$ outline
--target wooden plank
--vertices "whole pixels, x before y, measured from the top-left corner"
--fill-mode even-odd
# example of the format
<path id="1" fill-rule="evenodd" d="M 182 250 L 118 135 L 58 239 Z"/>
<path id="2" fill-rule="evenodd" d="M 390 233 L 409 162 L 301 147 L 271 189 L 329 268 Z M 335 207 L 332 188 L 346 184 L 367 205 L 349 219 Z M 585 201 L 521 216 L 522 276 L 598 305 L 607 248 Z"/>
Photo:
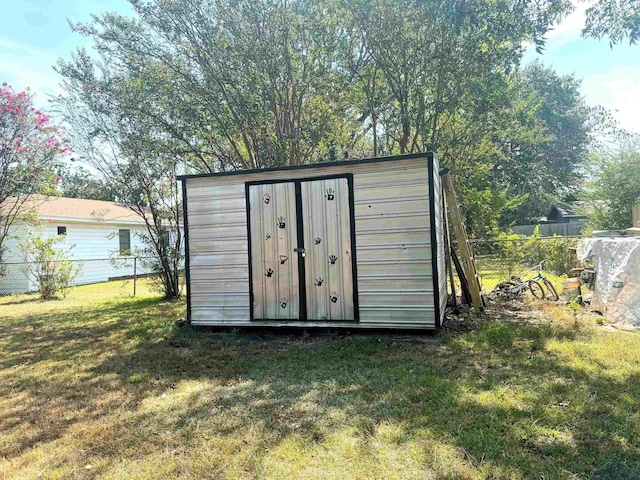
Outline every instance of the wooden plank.
<path id="1" fill-rule="evenodd" d="M 453 302 L 453 307 L 457 310 L 457 297 L 451 255 L 451 245 L 449 235 L 449 225 L 446 212 L 447 210 L 444 188 L 441 193 L 443 205 L 444 242 L 445 248 L 446 269 L 449 277 L 449 282 L 451 287 Z"/>
<path id="2" fill-rule="evenodd" d="M 277 255 L 276 259 L 278 274 L 279 304 L 279 312 L 276 318 L 297 319 L 300 311 L 299 298 L 298 255 L 293 251 L 297 246 L 297 225 L 296 210 L 295 183 L 276 183 L 275 187 L 278 218 L 276 219 Z M 284 219 L 284 228 L 281 226 Z"/>
<path id="3" fill-rule="evenodd" d="M 447 204 L 447 209 L 451 222 L 452 229 L 457 242 L 457 247 L 460 253 L 460 261 L 469 289 L 473 306 L 479 309 L 484 309 L 484 302 L 481 293 L 481 289 L 474 258 L 469 245 L 468 239 L 462 218 L 450 173 L 446 169 L 441 176 L 443 181 Z"/>

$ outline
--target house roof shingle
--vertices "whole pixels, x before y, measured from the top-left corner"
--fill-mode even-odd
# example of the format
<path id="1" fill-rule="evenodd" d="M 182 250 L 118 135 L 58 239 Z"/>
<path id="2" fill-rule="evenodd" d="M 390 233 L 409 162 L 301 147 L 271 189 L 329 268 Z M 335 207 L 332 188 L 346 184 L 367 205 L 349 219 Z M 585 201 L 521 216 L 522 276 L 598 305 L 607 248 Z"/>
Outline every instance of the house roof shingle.
<path id="1" fill-rule="evenodd" d="M 593 213 L 598 206 L 602 206 L 602 202 L 596 201 L 574 201 L 570 202 L 558 202 L 551 207 L 550 215 L 552 213 L 554 208 L 559 212 L 562 217 L 572 217 L 585 218 Z"/>
<path id="2" fill-rule="evenodd" d="M 25 213 L 31 211 L 35 212 L 40 219 L 55 218 L 60 218 L 78 220 L 86 220 L 96 222 L 123 223 L 144 223 L 143 219 L 124 204 L 116 202 L 60 197 L 32 195 L 24 204 L 20 209 Z"/>

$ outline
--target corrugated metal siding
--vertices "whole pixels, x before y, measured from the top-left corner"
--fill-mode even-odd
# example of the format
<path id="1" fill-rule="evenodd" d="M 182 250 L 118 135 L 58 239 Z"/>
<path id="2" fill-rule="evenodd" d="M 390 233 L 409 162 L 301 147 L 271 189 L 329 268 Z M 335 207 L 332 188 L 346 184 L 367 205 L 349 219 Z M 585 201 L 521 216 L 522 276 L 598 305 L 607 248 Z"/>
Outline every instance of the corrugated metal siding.
<path id="1" fill-rule="evenodd" d="M 335 178 L 301 183 L 301 195 L 304 245 L 306 252 L 305 261 L 307 318 L 319 320 L 354 320 L 354 314 L 352 261 L 349 194 L 347 178 Z"/>
<path id="2" fill-rule="evenodd" d="M 435 326 L 432 280 L 427 158 L 400 167 L 393 164 L 375 165 L 368 171 L 354 173 L 354 184 L 357 264 L 360 322 L 371 325 L 392 324 Z"/>
<path id="3" fill-rule="evenodd" d="M 208 182 L 187 182 L 190 278 L 192 321 L 195 323 L 215 325 L 230 322 L 240 323 L 249 319 L 249 283 L 246 203 L 244 182 L 240 182 L 230 185 L 212 185 L 211 178 Z"/>
<path id="4" fill-rule="evenodd" d="M 297 233 L 295 187 L 292 182 L 274 184 L 254 185 L 249 187 L 251 233 L 251 250 L 254 318 L 271 319 L 299 319 L 299 304 L 298 254 L 294 252 L 297 244 Z"/>
<path id="5" fill-rule="evenodd" d="M 193 324 L 250 326 L 249 292 L 248 247 L 246 225 L 244 182 L 251 181 L 310 179 L 317 176 L 353 173 L 354 192 L 357 280 L 360 319 L 359 323 L 348 323 L 349 327 L 435 328 L 431 258 L 427 158 L 372 163 L 217 177 L 187 179 L 192 299 L 191 304 Z M 345 326 L 344 322 L 299 323 L 305 326 Z M 237 295 L 235 304 L 216 298 L 232 292 Z M 204 206 L 213 204 L 217 207 L 203 211 Z M 264 325 L 281 325 L 276 321 Z"/>
<path id="6" fill-rule="evenodd" d="M 446 259 L 444 237 L 444 230 L 445 226 L 444 219 L 445 212 L 443 206 L 443 186 L 439 172 L 439 163 L 436 155 L 434 155 L 433 167 L 434 171 L 435 212 L 437 247 L 437 260 L 439 300 L 440 310 L 440 321 L 443 321 L 447 300 L 447 286 Z"/>

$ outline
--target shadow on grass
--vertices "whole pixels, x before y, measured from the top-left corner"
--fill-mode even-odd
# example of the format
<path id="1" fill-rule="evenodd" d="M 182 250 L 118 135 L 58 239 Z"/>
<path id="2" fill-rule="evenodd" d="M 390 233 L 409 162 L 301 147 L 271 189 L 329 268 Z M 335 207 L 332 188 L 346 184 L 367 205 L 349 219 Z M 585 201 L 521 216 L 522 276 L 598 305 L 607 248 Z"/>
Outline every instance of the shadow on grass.
<path id="1" fill-rule="evenodd" d="M 38 302 L 54 301 L 57 299 L 45 300 L 41 300 L 37 294 L 34 294 L 27 298 L 22 298 L 18 300 L 1 301 L 0 306 L 7 306 L 27 304 L 29 303 Z"/>
<path id="2" fill-rule="evenodd" d="M 236 334 L 213 334 L 172 326 L 171 303 L 141 298 L 123 305 L 108 305 L 99 310 L 84 309 L 20 319 L 10 327 L 0 327 L 4 350 L 10 355 L 0 361 L 3 370 L 22 362 L 53 362 L 48 380 L 35 383 L 28 373 L 10 388 L 20 405 L 0 415 L 3 430 L 27 420 L 41 427 L 38 434 L 16 440 L 2 455 L 18 456 L 37 443 L 62 438 L 75 423 L 100 424 L 99 433 L 77 438 L 84 448 L 115 461 L 136 456 L 133 444 L 143 441 L 148 447 L 166 448 L 157 432 L 173 431 L 183 449 L 198 448 L 204 427 L 209 438 L 258 437 L 256 458 L 261 458 L 293 437 L 309 450 L 323 444 L 335 432 L 347 428 L 356 441 L 370 449 L 379 443 L 382 426 L 391 422 L 402 430 L 395 442 L 400 446 L 426 438 L 456 448 L 462 461 L 486 477 L 563 478 L 572 475 L 585 476 L 611 459 L 639 466 L 640 375 L 636 370 L 615 376 L 605 364 L 597 371 L 577 365 L 548 347 L 551 342 L 593 342 L 592 334 L 546 325 L 489 322 L 480 329 L 440 340 L 440 344 L 416 344 L 347 337 L 305 341 L 243 342 Z M 82 367 L 58 378 L 55 365 L 84 362 Z M 112 418 L 111 413 L 122 409 L 128 413 Z M 45 406 L 48 412 L 59 412 L 55 418 L 42 411 Z M 441 474 L 439 478 L 465 476 Z M 76 412 L 70 418 L 60 412 Z"/>
<path id="3" fill-rule="evenodd" d="M 189 379 L 204 382 L 205 387 L 188 394 L 168 417 L 173 419 L 168 427 L 183 430 L 198 419 L 209 423 L 212 435 L 226 435 L 260 425 L 268 433 L 261 447 L 271 449 L 295 433 L 311 444 L 320 442 L 339 425 L 330 421 L 330 412 L 341 411 L 341 423 L 346 421 L 365 442 L 372 441 L 379 424 L 391 421 L 405 426 L 404 440 L 419 437 L 424 430 L 462 450 L 473 462 L 497 468 L 496 472 L 511 472 L 527 478 L 541 475 L 554 479 L 561 470 L 584 475 L 609 460 L 640 462 L 637 429 L 632 426 L 640 413 L 640 377 L 636 373 L 622 380 L 572 367 L 544 350 L 548 340 L 574 341 L 579 333 L 542 326 L 494 324 L 467 336 L 472 352 L 452 344 L 452 353 L 443 353 L 434 345 L 388 347 L 386 343 L 374 340 L 343 340 L 280 350 L 278 346 L 225 344 L 224 335 L 214 338 L 198 334 L 189 339 L 189 355 L 180 354 L 166 341 L 144 346 L 128 355 L 110 358 L 92 371 L 99 376 L 116 373 L 124 383 L 146 379 L 157 395 L 163 389 Z M 305 403 L 313 397 L 313 407 L 306 411 Z M 218 415 L 229 419 L 221 423 L 213 418 Z"/>

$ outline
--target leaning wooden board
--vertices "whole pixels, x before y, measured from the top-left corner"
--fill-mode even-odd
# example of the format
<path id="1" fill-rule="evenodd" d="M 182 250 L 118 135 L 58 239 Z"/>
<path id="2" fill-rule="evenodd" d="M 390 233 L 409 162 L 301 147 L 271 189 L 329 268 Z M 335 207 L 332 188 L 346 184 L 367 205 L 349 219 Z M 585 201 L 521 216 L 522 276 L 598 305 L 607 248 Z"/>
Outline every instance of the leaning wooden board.
<path id="1" fill-rule="evenodd" d="M 450 219 L 450 224 L 457 242 L 457 247 L 459 251 L 460 262 L 466 278 L 473 306 L 479 309 L 484 308 L 484 302 L 481 293 L 481 288 L 473 256 L 469 246 L 468 239 L 462 218 L 450 173 L 447 168 L 441 172 L 446 197 L 448 214 Z"/>

